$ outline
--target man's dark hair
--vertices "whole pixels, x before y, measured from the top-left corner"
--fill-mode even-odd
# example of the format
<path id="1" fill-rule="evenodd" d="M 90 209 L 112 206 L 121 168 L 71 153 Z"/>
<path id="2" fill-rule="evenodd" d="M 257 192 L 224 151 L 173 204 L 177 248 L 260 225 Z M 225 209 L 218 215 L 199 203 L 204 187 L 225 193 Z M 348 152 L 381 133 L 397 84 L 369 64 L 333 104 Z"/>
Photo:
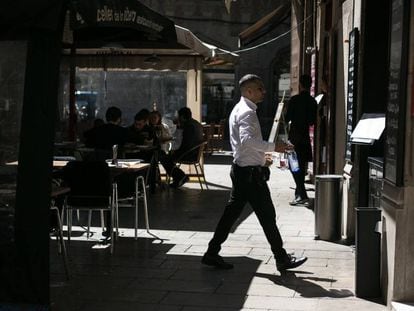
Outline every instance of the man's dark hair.
<path id="1" fill-rule="evenodd" d="M 309 75 L 305 74 L 300 76 L 299 82 L 301 86 L 307 89 L 311 89 L 310 88 L 312 84 L 312 79 Z"/>
<path id="2" fill-rule="evenodd" d="M 242 88 L 249 83 L 254 82 L 252 83 L 262 82 L 262 80 L 259 76 L 252 74 L 248 74 L 244 76 L 239 80 L 239 87 Z"/>
<path id="3" fill-rule="evenodd" d="M 121 118 L 122 114 L 121 110 L 118 107 L 112 106 L 107 109 L 105 116 L 107 122 L 115 122 L 119 119 Z"/>
<path id="4" fill-rule="evenodd" d="M 192 117 L 192 113 L 190 109 L 191 108 L 186 107 L 182 107 L 184 108 L 179 109 L 178 114 L 179 117 L 187 121 L 191 119 Z"/>
<path id="5" fill-rule="evenodd" d="M 147 120 L 149 116 L 150 112 L 148 109 L 144 108 L 142 109 L 136 114 L 134 120 L 135 118 L 135 121 Z"/>

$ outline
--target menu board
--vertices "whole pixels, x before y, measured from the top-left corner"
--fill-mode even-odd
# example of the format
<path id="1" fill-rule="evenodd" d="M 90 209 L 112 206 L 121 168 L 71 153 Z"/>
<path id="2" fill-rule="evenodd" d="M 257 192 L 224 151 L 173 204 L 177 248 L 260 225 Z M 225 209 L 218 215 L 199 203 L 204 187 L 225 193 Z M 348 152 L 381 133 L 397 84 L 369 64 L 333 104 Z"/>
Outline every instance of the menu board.
<path id="1" fill-rule="evenodd" d="M 384 178 L 397 186 L 403 185 L 404 149 L 404 142 L 406 106 L 407 55 L 408 51 L 407 43 L 408 41 L 408 8 L 409 0 L 392 0 L 391 13 L 390 36 L 389 65 L 389 73 L 388 92 L 386 116 L 386 144 L 384 160 L 385 164 Z"/>
<path id="2" fill-rule="evenodd" d="M 349 37 L 349 44 L 348 67 L 348 80 L 347 97 L 346 136 L 345 159 L 347 161 L 353 161 L 353 146 L 351 143 L 351 135 L 353 131 L 356 107 L 357 93 L 357 77 L 359 45 L 359 33 L 357 27 L 350 32 Z"/>

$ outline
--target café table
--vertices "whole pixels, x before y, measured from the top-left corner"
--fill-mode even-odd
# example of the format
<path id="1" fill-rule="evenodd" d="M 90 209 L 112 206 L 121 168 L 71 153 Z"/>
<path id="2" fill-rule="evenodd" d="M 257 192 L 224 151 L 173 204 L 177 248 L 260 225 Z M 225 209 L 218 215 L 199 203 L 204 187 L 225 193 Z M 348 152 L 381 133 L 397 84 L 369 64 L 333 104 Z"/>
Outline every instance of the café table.
<path id="1" fill-rule="evenodd" d="M 149 182 L 150 191 L 154 193 L 156 184 L 159 179 L 159 174 L 158 176 L 159 171 L 158 167 L 160 146 L 146 145 L 126 144 L 123 148 L 123 153 L 126 158 L 137 157 L 141 157 L 146 162 L 150 164 L 149 178 L 148 182 Z"/>
<path id="2" fill-rule="evenodd" d="M 140 162 L 143 160 L 137 159 L 118 159 L 116 165 L 111 163 L 113 159 L 109 159 L 105 162 L 107 162 L 110 169 L 111 177 L 113 179 L 122 174 L 128 172 L 132 173 L 136 173 L 150 168 L 151 164 Z M 146 195 L 145 190 L 146 180 L 141 176 L 140 180 L 143 188 L 144 195 L 143 195 L 145 207 L 145 213 L 146 227 L 148 233 L 149 231 L 149 225 L 147 205 Z M 53 160 L 53 167 L 57 169 L 61 169 L 67 165 L 68 161 Z M 136 204 L 135 217 L 135 238 L 137 238 L 138 216 L 137 206 Z M 18 161 L 8 162 L 7 165 L 18 165 Z M 117 182 L 112 183 L 113 190 L 117 190 Z M 115 201 L 117 205 L 118 204 L 116 199 Z M 113 192 L 117 194 L 117 191 Z"/>

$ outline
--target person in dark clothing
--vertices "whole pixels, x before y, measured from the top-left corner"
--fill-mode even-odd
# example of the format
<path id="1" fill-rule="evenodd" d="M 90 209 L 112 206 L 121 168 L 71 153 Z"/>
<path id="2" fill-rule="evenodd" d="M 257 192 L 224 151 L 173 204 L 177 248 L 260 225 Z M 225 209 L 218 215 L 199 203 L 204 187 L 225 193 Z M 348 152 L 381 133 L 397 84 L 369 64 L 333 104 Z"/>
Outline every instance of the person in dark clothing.
<path id="1" fill-rule="evenodd" d="M 160 161 L 169 176 L 173 177 L 172 187 L 176 188 L 180 187 L 189 180 L 188 176 L 180 169 L 176 167 L 175 163 L 184 153 L 203 142 L 204 139 L 202 126 L 199 122 L 192 118 L 192 111 L 187 107 L 183 107 L 178 112 L 179 125 L 182 130 L 182 141 L 180 147 L 171 154 L 160 156 Z M 195 160 L 199 151 L 194 150 L 194 153 L 189 154 L 187 160 Z"/>
<path id="2" fill-rule="evenodd" d="M 153 129 L 149 126 L 148 121 L 149 116 L 150 112 L 144 108 L 137 113 L 134 118 L 134 122 L 128 129 L 128 135 L 127 142 L 132 143 L 138 145 L 152 145 L 153 140 L 155 136 Z"/>
<path id="3" fill-rule="evenodd" d="M 310 94 L 310 89 L 312 81 L 310 75 L 302 75 L 299 80 L 300 84 L 300 92 L 298 95 L 292 96 L 289 102 L 285 117 L 285 121 L 290 123 L 288 138 L 290 142 L 294 145 L 297 154 L 299 166 L 299 170 L 295 172 L 291 171 L 293 177 L 296 185 L 294 200 L 289 203 L 291 205 L 308 204 L 309 202 L 305 187 L 305 177 L 307 172 L 308 162 L 312 160 L 312 149 L 309 132 L 309 127 L 316 122 L 317 104 L 315 100 Z"/>
<path id="4" fill-rule="evenodd" d="M 198 145 L 204 141 L 204 137 L 203 128 L 201 124 L 196 120 L 192 118 L 192 114 L 191 110 L 187 107 L 182 107 L 178 112 L 178 118 L 179 126 L 182 130 L 182 141 L 180 147 L 173 152 L 174 159 L 176 159 L 189 150 L 194 147 Z M 197 149 L 193 153 L 189 155 L 188 160 L 194 160 L 197 156 Z"/>
<path id="5" fill-rule="evenodd" d="M 86 160 L 96 160 L 100 161 L 112 158 L 112 149 L 113 145 L 118 145 L 118 149 L 122 149 L 127 139 L 127 129 L 121 126 L 120 126 L 122 114 L 121 110 L 117 107 L 113 106 L 107 109 L 105 116 L 107 123 L 93 128 L 93 132 L 86 136 L 85 146 L 95 149 L 95 153 Z M 109 225 L 111 217 L 110 213 L 107 213 L 105 221 L 107 230 L 103 232 L 103 236 L 109 237 L 112 229 Z M 117 184 L 120 181 L 116 180 Z M 128 179 L 128 183 L 130 183 Z"/>
<path id="6" fill-rule="evenodd" d="M 100 126 L 95 127 L 85 133 L 85 143 L 86 147 L 93 148 L 106 151 L 112 151 L 112 146 L 115 145 L 123 146 L 126 142 L 127 136 L 127 132 L 124 127 L 120 126 L 122 114 L 121 110 L 117 107 L 113 106 L 107 109 L 105 117 L 107 122 Z"/>
<path id="7" fill-rule="evenodd" d="M 151 192 L 155 190 L 156 177 L 158 161 L 158 151 L 154 143 L 156 139 L 155 131 L 149 124 L 149 119 L 150 111 L 144 107 L 135 115 L 133 124 L 128 129 L 127 145 L 125 147 L 125 158 L 134 158 L 141 159 L 150 164 L 150 166 L 147 183 L 149 183 Z"/>
<path id="8" fill-rule="evenodd" d="M 218 223 L 213 237 L 210 241 L 207 250 L 202 259 L 203 264 L 221 269 L 233 269 L 233 264 L 226 262 L 219 254 L 222 244 L 227 238 L 232 227 L 238 219 L 247 203 L 252 207 L 261 225 L 276 260 L 276 268 L 280 271 L 296 268 L 304 263 L 307 257 L 297 258 L 287 253 L 283 245 L 283 241 L 276 223 L 276 213 L 267 183 L 270 173 L 269 167 L 272 163 L 271 156 L 266 154 L 273 151 L 282 152 L 292 147 L 286 144 L 277 144 L 269 142 L 263 140 L 259 120 L 256 113 L 258 106 L 263 100 L 266 92 L 261 78 L 251 73 L 241 78 L 239 84 L 242 96 L 231 112 L 229 119 L 230 141 L 234 158 L 230 174 L 232 182 L 232 187 L 229 200 Z"/>
<path id="9" fill-rule="evenodd" d="M 86 130 L 83 134 L 85 144 L 88 148 L 96 139 L 95 137 L 97 130 L 97 128 L 105 124 L 104 120 L 99 118 L 98 118 L 94 120 L 93 127 L 88 130 Z"/>
<path id="10" fill-rule="evenodd" d="M 150 127 L 148 123 L 148 119 L 150 112 L 144 108 L 137 113 L 134 118 L 134 123 L 128 128 L 127 143 L 130 144 L 139 145 L 152 146 L 154 141 L 155 135 L 154 130 Z M 126 158 L 140 158 L 147 162 L 151 162 L 153 154 L 153 150 L 140 150 L 142 151 L 131 153 L 126 153 Z"/>

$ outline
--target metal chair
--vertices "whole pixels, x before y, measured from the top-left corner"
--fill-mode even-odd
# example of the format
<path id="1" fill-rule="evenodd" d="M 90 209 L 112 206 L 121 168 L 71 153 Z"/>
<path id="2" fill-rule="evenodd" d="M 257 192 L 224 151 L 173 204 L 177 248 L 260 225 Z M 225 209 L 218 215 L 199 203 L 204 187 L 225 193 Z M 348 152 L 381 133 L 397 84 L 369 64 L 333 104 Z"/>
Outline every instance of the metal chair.
<path id="1" fill-rule="evenodd" d="M 114 184 L 115 188 L 115 199 L 114 201 L 116 205 L 115 209 L 116 211 L 115 221 L 116 225 L 116 234 L 118 237 L 119 219 L 119 207 L 134 207 L 134 238 L 137 239 L 138 237 L 138 213 L 139 201 L 142 200 L 144 205 L 144 212 L 146 229 L 149 234 L 149 221 L 147 199 L 147 187 L 146 178 L 143 176 L 135 176 L 135 184 L 134 191 L 132 191 L 123 195 L 119 196 L 118 185 L 117 183 Z"/>
<path id="2" fill-rule="evenodd" d="M 195 169 L 201 189 L 204 190 L 201 179 L 202 176 L 206 188 L 208 191 L 208 185 L 205 176 L 203 168 L 202 157 L 205 149 L 208 142 L 204 141 L 199 144 L 188 150 L 179 156 L 175 161 L 176 165 L 174 168 L 180 168 L 180 166 L 184 164 L 189 166 L 193 165 Z M 168 176 L 167 183 L 169 184 L 170 180 L 170 176 Z"/>
<path id="3" fill-rule="evenodd" d="M 110 230 L 111 244 L 111 254 L 113 251 L 114 233 L 113 226 L 115 223 L 114 219 L 116 216 L 116 205 L 114 201 L 116 194 L 116 187 L 112 186 L 109 165 L 104 161 L 72 161 L 65 166 L 63 175 L 66 182 L 71 189 L 70 193 L 66 198 L 63 207 L 63 212 L 66 211 L 68 231 L 68 240 L 70 241 L 72 226 L 72 210 L 84 210 L 89 212 L 88 217 L 88 227 L 87 234 L 88 238 L 91 222 L 91 216 L 93 211 L 107 212 L 111 213 L 107 225 L 107 230 Z"/>
<path id="4" fill-rule="evenodd" d="M 56 231 L 54 232 L 56 236 L 56 239 L 58 243 L 58 251 L 61 255 L 62 253 L 64 267 L 67 280 L 69 280 L 70 276 L 69 267 L 66 248 L 65 243 L 63 237 L 63 230 L 62 221 L 60 215 L 59 210 L 54 204 L 54 200 L 52 200 L 52 203 L 50 209 L 51 212 L 55 213 L 57 222 L 56 225 Z"/>

